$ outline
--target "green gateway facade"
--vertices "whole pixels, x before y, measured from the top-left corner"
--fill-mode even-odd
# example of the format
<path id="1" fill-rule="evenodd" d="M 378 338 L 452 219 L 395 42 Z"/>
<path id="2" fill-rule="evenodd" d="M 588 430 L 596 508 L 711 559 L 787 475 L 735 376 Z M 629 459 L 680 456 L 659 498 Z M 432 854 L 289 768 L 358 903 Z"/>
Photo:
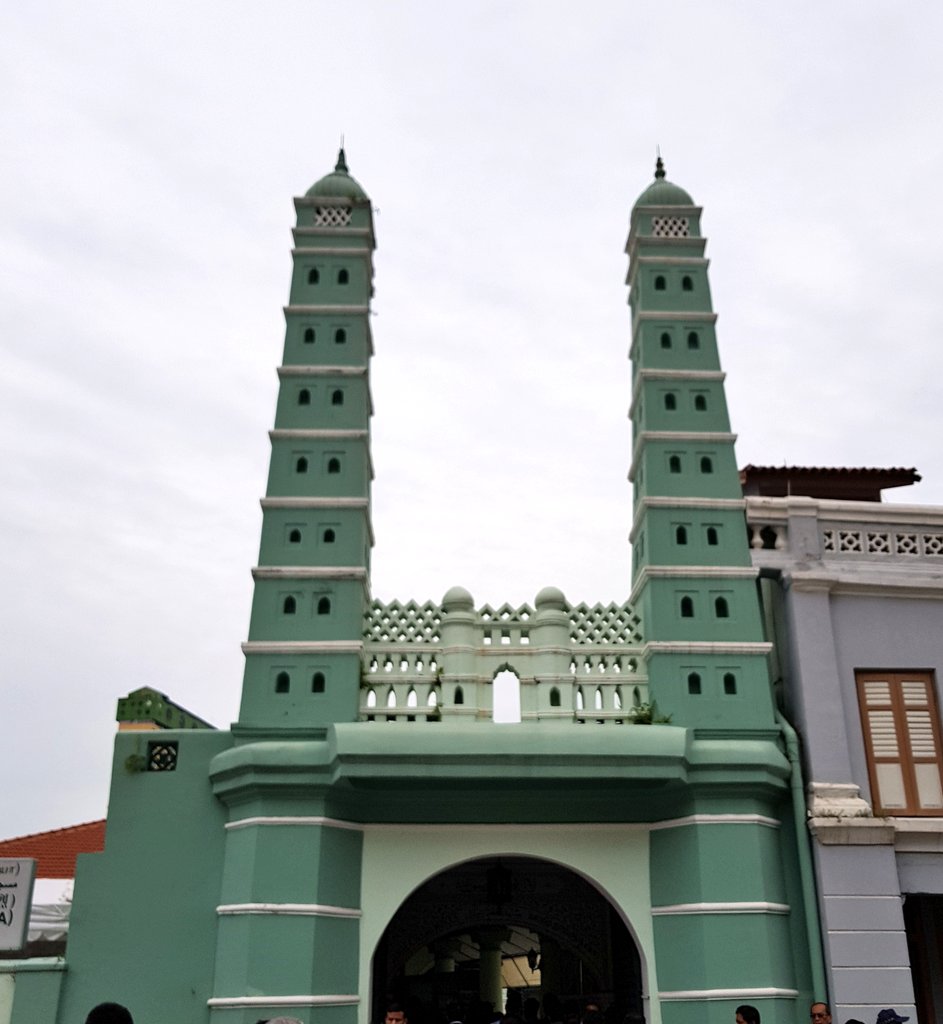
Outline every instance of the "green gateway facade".
<path id="1" fill-rule="evenodd" d="M 793 1023 L 812 996 L 824 997 L 800 780 L 788 728 L 776 715 L 717 349 L 698 207 L 659 170 L 633 209 L 628 243 L 633 385 L 634 580 L 628 605 L 574 605 L 550 586 L 530 606 L 477 606 L 468 591 L 453 587 L 440 603 L 378 602 L 370 594 L 370 325 L 374 240 L 371 204 L 340 155 L 336 169 L 298 200 L 286 334 L 239 720 L 228 732 L 198 729 L 122 733 L 117 737 L 106 849 L 80 863 L 66 964 L 17 966 L 13 1024 L 77 1021 L 99 1000 L 119 1000 L 148 1024 L 250 1024 L 283 1014 L 319 1024 L 363 1024 L 377 1018 L 391 994 L 411 1003 L 414 1024 L 477 998 L 498 1001 L 505 971 L 530 957 L 528 984 L 564 999 L 595 996 L 630 1018 L 660 1024 L 730 1024 L 737 1003 L 755 1003 L 766 1022 Z M 512 672 L 521 707 L 519 724 L 494 723 L 493 681 Z"/>

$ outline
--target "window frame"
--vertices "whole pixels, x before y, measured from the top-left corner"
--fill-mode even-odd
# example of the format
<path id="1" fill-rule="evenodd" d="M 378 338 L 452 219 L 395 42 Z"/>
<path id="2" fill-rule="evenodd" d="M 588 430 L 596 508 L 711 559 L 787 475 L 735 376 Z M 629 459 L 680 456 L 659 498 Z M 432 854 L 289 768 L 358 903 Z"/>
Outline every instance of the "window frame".
<path id="1" fill-rule="evenodd" d="M 855 682 L 873 810 L 875 816 L 943 817 L 943 806 L 921 806 L 915 765 L 935 765 L 940 788 L 943 793 L 943 740 L 937 700 L 935 671 L 926 669 L 855 670 Z M 877 767 L 884 764 L 899 765 L 905 805 L 901 807 L 887 807 L 883 802 Z M 871 712 L 890 711 L 897 751 L 896 755 L 876 754 Z M 930 723 L 930 736 L 934 749 L 933 755 L 914 755 L 908 712 L 927 711 Z M 885 703 L 867 702 L 866 697 L 866 684 L 886 681 L 889 689 L 889 700 Z M 903 684 L 919 682 L 924 685 L 925 703 L 917 705 L 905 703 Z"/>

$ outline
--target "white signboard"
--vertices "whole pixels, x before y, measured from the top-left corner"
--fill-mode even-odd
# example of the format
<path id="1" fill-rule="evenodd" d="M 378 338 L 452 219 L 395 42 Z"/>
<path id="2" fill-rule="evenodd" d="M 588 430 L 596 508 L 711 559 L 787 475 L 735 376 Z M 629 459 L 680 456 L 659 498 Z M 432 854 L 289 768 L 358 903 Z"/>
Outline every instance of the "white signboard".
<path id="1" fill-rule="evenodd" d="M 36 866 L 35 858 L 0 858 L 0 951 L 16 951 L 22 949 L 26 944 Z"/>

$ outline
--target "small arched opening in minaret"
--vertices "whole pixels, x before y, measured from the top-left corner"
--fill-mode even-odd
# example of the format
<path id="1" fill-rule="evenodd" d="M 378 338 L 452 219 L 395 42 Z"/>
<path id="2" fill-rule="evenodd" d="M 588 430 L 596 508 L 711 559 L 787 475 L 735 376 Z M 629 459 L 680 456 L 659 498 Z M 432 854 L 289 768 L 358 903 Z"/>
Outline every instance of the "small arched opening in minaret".
<path id="1" fill-rule="evenodd" d="M 726 598 L 722 596 L 718 596 L 714 601 L 715 614 L 717 618 L 729 618 L 729 606 Z"/>
<path id="2" fill-rule="evenodd" d="M 682 525 L 678 525 L 675 530 L 675 540 L 677 545 L 685 545 L 688 543 L 688 539 L 686 526 Z"/>
<path id="3" fill-rule="evenodd" d="M 290 686 L 290 675 L 286 672 L 283 671 L 278 673 L 275 679 L 275 693 L 285 693 L 289 692 Z"/>
<path id="4" fill-rule="evenodd" d="M 723 678 L 724 695 L 735 695 L 737 692 L 737 683 L 735 675 L 728 671 Z"/>
<path id="5" fill-rule="evenodd" d="M 492 679 L 492 717 L 494 722 L 501 724 L 519 723 L 521 719 L 521 708 L 520 679 L 516 672 L 505 664 Z"/>
<path id="6" fill-rule="evenodd" d="M 314 328 L 309 327 L 304 330 L 303 340 L 305 344 L 314 344 L 316 337 Z"/>
<path id="7" fill-rule="evenodd" d="M 706 533 L 707 544 L 710 546 L 717 546 L 719 543 L 719 535 L 718 528 L 714 526 L 707 526 Z"/>
<path id="8" fill-rule="evenodd" d="M 687 336 L 687 347 L 691 350 L 697 350 L 700 346 L 700 341 L 698 331 L 690 331 Z"/>
<path id="9" fill-rule="evenodd" d="M 332 528 L 327 528 L 323 531 L 322 538 L 322 542 L 327 544 L 330 543 L 334 543 L 336 538 L 335 530 Z"/>
<path id="10" fill-rule="evenodd" d="M 654 286 L 655 290 L 662 291 L 666 290 L 666 280 L 665 276 L 660 274 L 655 276 L 654 281 Z"/>
<path id="11" fill-rule="evenodd" d="M 296 459 L 295 468 L 296 473 L 306 473 L 308 469 L 308 461 L 306 457 L 302 456 Z"/>
<path id="12" fill-rule="evenodd" d="M 347 269 L 343 268 L 338 271 L 337 278 L 337 283 L 340 285 L 347 285 L 349 282 L 349 273 Z"/>
<path id="13" fill-rule="evenodd" d="M 456 705 L 464 705 L 464 697 L 463 688 L 460 686 L 456 686 L 454 691 L 453 698 L 453 703 Z"/>
<path id="14" fill-rule="evenodd" d="M 288 615 L 295 615 L 297 608 L 296 598 L 290 594 L 284 598 L 282 608 L 283 614 Z"/>
<path id="15" fill-rule="evenodd" d="M 347 338 L 347 334 L 345 328 L 339 328 L 335 330 L 334 338 L 335 344 L 342 344 L 346 343 Z"/>
<path id="16" fill-rule="evenodd" d="M 681 474 L 681 459 L 679 455 L 671 455 L 669 458 L 669 472 L 672 474 Z"/>
<path id="17" fill-rule="evenodd" d="M 664 408 L 668 411 L 675 411 L 677 407 L 677 400 L 676 395 L 672 392 L 668 392 L 664 394 Z"/>
<path id="18" fill-rule="evenodd" d="M 694 287 L 693 280 L 690 275 L 684 275 L 682 278 L 682 290 L 688 292 L 692 292 Z"/>
<path id="19" fill-rule="evenodd" d="M 290 530 L 288 539 L 290 544 L 296 544 L 300 543 L 302 538 L 302 534 L 301 530 L 297 528 L 294 528 Z"/>
<path id="20" fill-rule="evenodd" d="M 700 459 L 700 471 L 704 474 L 711 474 L 713 471 L 713 466 L 712 459 L 708 456 L 702 456 Z"/>
<path id="21" fill-rule="evenodd" d="M 326 596 L 323 596 L 319 598 L 317 606 L 317 615 L 328 615 L 331 611 L 331 602 L 330 598 Z"/>
<path id="22" fill-rule="evenodd" d="M 680 605 L 680 614 L 682 618 L 694 618 L 694 604 L 693 600 L 690 596 L 686 595 L 681 598 Z"/>
<path id="23" fill-rule="evenodd" d="M 298 405 L 311 405 L 311 394 L 310 390 L 306 388 L 302 388 L 298 394 Z"/>
<path id="24" fill-rule="evenodd" d="M 331 402 L 333 406 L 340 406 L 344 404 L 344 394 L 342 389 L 335 389 L 331 395 Z"/>
<path id="25" fill-rule="evenodd" d="M 688 693 L 692 695 L 700 695 L 702 691 L 701 675 L 695 671 L 688 674 L 687 681 Z"/>
<path id="26" fill-rule="evenodd" d="M 309 270 L 307 279 L 309 284 L 318 284 L 320 279 L 319 272 L 317 268 L 311 268 Z"/>
<path id="27" fill-rule="evenodd" d="M 672 345 L 671 337 L 668 332 L 662 332 L 660 336 L 660 347 L 663 349 L 671 349 Z"/>
<path id="28" fill-rule="evenodd" d="M 323 672 L 318 671 L 313 674 L 311 685 L 312 693 L 321 693 L 325 692 L 326 684 L 326 679 Z"/>
<path id="29" fill-rule="evenodd" d="M 694 407 L 695 411 L 707 411 L 707 399 L 705 395 L 700 393 L 695 395 L 694 400 Z"/>
<path id="30" fill-rule="evenodd" d="M 329 459 L 327 466 L 327 470 L 328 474 L 339 474 L 341 467 L 340 460 L 336 456 Z"/>
<path id="31" fill-rule="evenodd" d="M 551 687 L 549 694 L 549 706 L 553 708 L 557 708 L 561 707 L 561 699 L 560 690 L 556 687 Z"/>

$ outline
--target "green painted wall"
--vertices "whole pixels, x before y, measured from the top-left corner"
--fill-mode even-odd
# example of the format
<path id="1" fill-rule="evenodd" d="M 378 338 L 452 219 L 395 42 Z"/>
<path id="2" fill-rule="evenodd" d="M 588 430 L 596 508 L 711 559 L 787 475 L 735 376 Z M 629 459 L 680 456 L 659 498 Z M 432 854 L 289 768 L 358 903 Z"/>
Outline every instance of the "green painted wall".
<path id="1" fill-rule="evenodd" d="M 212 993 L 212 968 L 216 947 L 217 917 L 223 859 L 225 814 L 205 784 L 211 758 L 233 743 L 228 732 L 194 730 L 124 733 L 116 737 L 105 852 L 79 857 L 68 947 L 68 965 L 58 1019 L 63 1022 L 81 1021 L 91 1007 L 105 1000 L 127 1004 L 136 1018 L 152 1024 L 187 1024 L 206 1020 L 206 1001 Z M 148 742 L 178 743 L 177 770 L 160 772 L 127 770 L 128 759 L 146 756 Z"/>

